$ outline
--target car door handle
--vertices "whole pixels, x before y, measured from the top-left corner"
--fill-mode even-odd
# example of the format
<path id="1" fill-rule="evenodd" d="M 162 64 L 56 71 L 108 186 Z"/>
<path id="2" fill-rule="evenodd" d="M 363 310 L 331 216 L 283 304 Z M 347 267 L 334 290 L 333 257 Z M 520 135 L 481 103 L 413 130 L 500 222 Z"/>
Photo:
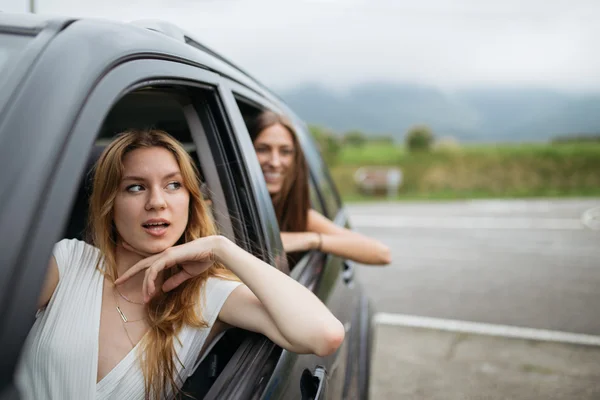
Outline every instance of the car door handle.
<path id="1" fill-rule="evenodd" d="M 325 367 L 317 366 L 313 374 L 307 369 L 304 370 L 302 375 L 300 384 L 301 390 L 301 400 L 322 400 L 326 399 L 327 393 L 327 379 Z"/>
<path id="2" fill-rule="evenodd" d="M 355 273 L 355 266 L 353 262 L 349 260 L 345 260 L 344 263 L 344 268 L 342 274 L 342 278 L 343 276 L 344 283 L 349 284 L 353 281 Z"/>

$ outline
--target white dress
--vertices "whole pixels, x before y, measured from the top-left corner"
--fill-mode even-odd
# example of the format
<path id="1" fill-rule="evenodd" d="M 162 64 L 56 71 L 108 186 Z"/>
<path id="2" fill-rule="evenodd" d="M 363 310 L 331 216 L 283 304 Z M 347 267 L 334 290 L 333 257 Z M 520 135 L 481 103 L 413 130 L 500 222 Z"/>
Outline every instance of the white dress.
<path id="1" fill-rule="evenodd" d="M 144 379 L 136 348 L 132 349 L 99 383 L 97 377 L 100 318 L 104 277 L 95 267 L 99 254 L 98 249 L 82 241 L 65 239 L 56 244 L 53 253 L 59 269 L 59 282 L 47 307 L 40 311 L 26 341 L 16 375 L 16 383 L 23 399 L 41 400 L 46 399 L 66 400 L 73 399 L 116 399 L 123 400 L 144 398 Z M 210 277 L 205 284 L 201 302 L 203 319 L 209 324 L 208 328 L 201 329 L 185 326 L 178 336 L 181 342 L 174 341 L 177 354 L 185 368 L 176 363 L 180 377 L 184 380 L 191 375 L 203 345 L 227 297 L 241 283 Z"/>

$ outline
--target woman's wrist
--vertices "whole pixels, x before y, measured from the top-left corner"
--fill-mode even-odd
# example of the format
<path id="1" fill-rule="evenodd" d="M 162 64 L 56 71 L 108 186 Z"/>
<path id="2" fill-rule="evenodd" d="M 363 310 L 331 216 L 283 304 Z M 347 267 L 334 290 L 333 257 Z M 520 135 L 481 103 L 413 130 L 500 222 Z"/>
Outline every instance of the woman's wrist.
<path id="1" fill-rule="evenodd" d="M 314 241 L 313 249 L 320 251 L 322 250 L 322 243 L 323 241 L 322 234 L 317 232 L 315 234 L 316 237 Z"/>
<path id="2" fill-rule="evenodd" d="M 216 235 L 211 237 L 212 241 L 212 249 L 214 260 L 221 263 L 225 264 L 227 267 L 227 256 L 231 253 L 232 247 L 237 246 L 233 242 L 224 236 L 220 235 Z"/>

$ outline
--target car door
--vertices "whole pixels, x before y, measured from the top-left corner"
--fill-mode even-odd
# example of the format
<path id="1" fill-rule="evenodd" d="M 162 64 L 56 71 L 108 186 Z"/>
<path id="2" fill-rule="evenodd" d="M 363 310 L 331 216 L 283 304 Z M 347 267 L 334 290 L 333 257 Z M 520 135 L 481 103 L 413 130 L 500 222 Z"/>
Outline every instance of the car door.
<path id="1" fill-rule="evenodd" d="M 267 387 L 268 398 L 297 399 L 306 399 L 314 397 L 333 399 L 341 399 L 352 378 L 349 374 L 350 363 L 348 361 L 349 353 L 352 346 L 350 340 L 345 340 L 336 353 L 328 357 L 323 358 L 312 355 L 300 355 L 283 351 L 274 373 Z M 344 260 L 312 250 L 302 258 L 293 268 L 290 275 L 315 293 L 344 325 L 347 334 L 351 331 L 353 320 L 353 311 L 358 305 L 359 293 L 353 283 L 352 270 Z M 225 103 L 238 129 L 249 138 L 245 122 L 250 116 L 242 114 L 241 110 L 245 108 L 245 113 L 256 113 L 262 108 L 268 108 L 282 112 L 277 103 L 272 101 L 233 82 L 228 82 L 227 86 L 231 89 L 231 95 L 224 94 Z M 251 142 L 247 149 L 246 157 L 253 160 L 249 164 L 256 163 L 255 169 L 258 179 L 253 183 L 259 186 L 261 191 L 269 195 Z M 308 144 L 300 137 L 303 148 Z M 312 194 L 313 201 L 321 196 Z M 323 210 L 324 204 L 314 204 Z"/>
<path id="2" fill-rule="evenodd" d="M 62 63 L 51 63 L 71 53 L 64 48 L 48 56 L 48 65 L 40 61 L 0 122 L 4 169 L 0 173 L 2 186 L 13 188 L 0 196 L 2 229 L 2 270 L 9 288 L 2 294 L 2 326 L 0 333 L 2 346 L 0 350 L 2 396 L 10 397 L 15 395 L 12 379 L 21 348 L 34 319 L 36 303 L 52 248 L 63 232 L 91 149 L 112 106 L 125 94 L 137 89 L 175 86 L 212 94 L 197 99 L 199 108 L 189 110 L 188 120 L 191 126 L 198 124 L 197 129 L 214 130 L 205 143 L 195 137 L 196 144 L 206 144 L 213 151 L 216 177 L 223 186 L 222 198 L 227 202 L 226 212 L 232 213 L 237 224 L 232 231 L 240 243 L 265 261 L 278 252 L 271 247 L 269 227 L 261 222 L 275 217 L 271 210 L 257 207 L 246 167 L 239 159 L 237 142 L 227 120 L 220 112 L 219 87 L 222 81 L 218 75 L 183 63 L 141 57 L 115 65 L 85 65 L 85 61 L 92 63 L 92 59 L 82 60 L 69 71 L 61 71 Z M 257 385 L 268 380 L 278 358 L 278 351 L 272 343 L 260 335 L 247 334 L 209 392 L 205 398 L 246 398 L 257 390 Z M 78 76 L 78 84 L 64 84 L 70 72 Z M 225 378 L 236 381 L 237 385 L 221 385 Z M 49 73 L 55 73 L 58 79 L 48 80 Z M 81 82 L 94 82 L 91 87 Z M 94 75 L 97 70 L 103 74 Z"/>
<path id="3" fill-rule="evenodd" d="M 370 371 L 373 318 L 373 311 L 368 297 L 360 284 L 358 269 L 353 261 L 330 255 L 326 261 L 327 265 L 335 264 L 339 266 L 342 280 L 333 291 L 341 294 L 351 306 L 347 311 L 351 322 L 347 327 L 346 338 L 348 346 L 347 362 L 342 393 L 342 399 L 368 399 L 369 393 Z M 318 150 L 317 146 L 303 123 L 298 122 L 298 130 L 303 134 L 304 148 L 307 158 L 311 175 L 311 183 L 321 202 L 324 214 L 339 226 L 351 229 L 348 216 L 326 165 Z"/>
<path id="4" fill-rule="evenodd" d="M 368 297 L 363 291 L 359 281 L 357 268 L 353 261 L 332 255 L 327 255 L 323 260 L 323 268 L 326 272 L 329 268 L 337 271 L 337 279 L 330 285 L 331 296 L 328 305 L 341 310 L 345 313 L 346 341 L 347 348 L 345 369 L 343 373 L 344 377 L 338 380 L 344 383 L 341 387 L 342 398 L 361 399 L 368 399 L 368 389 L 362 389 L 368 386 L 369 372 L 365 367 L 370 361 L 370 350 L 367 346 L 370 340 L 371 313 L 369 307 Z M 311 183 L 320 200 L 324 215 L 341 227 L 351 228 L 348 217 L 327 167 L 313 139 L 304 123 L 297 120 L 296 125 L 310 171 Z"/>

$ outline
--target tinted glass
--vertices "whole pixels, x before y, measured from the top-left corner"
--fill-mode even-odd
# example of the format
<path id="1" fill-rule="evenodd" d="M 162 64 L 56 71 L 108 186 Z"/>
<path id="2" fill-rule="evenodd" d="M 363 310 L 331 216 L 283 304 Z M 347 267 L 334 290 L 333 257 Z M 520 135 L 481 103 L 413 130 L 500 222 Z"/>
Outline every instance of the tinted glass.
<path id="1" fill-rule="evenodd" d="M 315 140 L 309 140 L 304 143 L 303 149 L 314 179 L 316 187 L 321 195 L 324 205 L 326 216 L 333 220 L 336 216 L 341 204 L 340 199 L 334 184 L 329 174 L 328 168 L 316 146 Z M 296 128 L 301 130 L 307 138 L 311 136 L 306 128 L 300 125 Z"/>
<path id="2" fill-rule="evenodd" d="M 328 215 L 330 219 L 334 219 L 338 212 L 340 207 L 340 203 L 338 195 L 335 187 L 329 175 L 327 167 L 323 161 L 321 167 L 317 172 L 316 176 L 321 195 L 322 195 Z"/>
<path id="3" fill-rule="evenodd" d="M 312 179 L 309 180 L 310 186 L 310 200 L 312 209 L 313 209 L 317 211 L 322 214 L 325 214 L 321 200 L 319 197 L 317 190 Z"/>

